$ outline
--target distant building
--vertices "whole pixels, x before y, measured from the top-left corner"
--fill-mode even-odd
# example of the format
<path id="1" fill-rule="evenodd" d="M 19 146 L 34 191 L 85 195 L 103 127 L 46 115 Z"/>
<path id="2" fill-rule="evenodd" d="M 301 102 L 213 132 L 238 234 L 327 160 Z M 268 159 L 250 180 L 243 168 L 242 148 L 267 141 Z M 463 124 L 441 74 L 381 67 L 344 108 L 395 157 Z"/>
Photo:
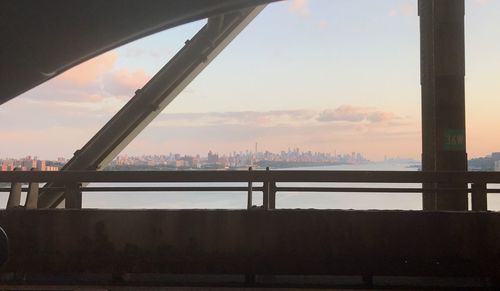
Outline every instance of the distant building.
<path id="1" fill-rule="evenodd" d="M 218 160 L 217 164 L 219 164 L 225 167 L 229 167 L 229 162 L 227 157 L 223 156 L 224 157 L 219 157 Z"/>
<path id="2" fill-rule="evenodd" d="M 494 162 L 494 171 L 500 172 L 500 160 L 498 160 Z"/>
<path id="3" fill-rule="evenodd" d="M 22 161 L 21 166 L 23 170 L 28 170 L 28 171 L 32 169 L 33 168 L 37 168 L 37 160 L 31 159 L 31 157 L 27 157 L 26 159 Z"/>
<path id="4" fill-rule="evenodd" d="M 202 162 L 201 164 L 201 159 L 199 155 L 196 155 L 198 156 L 192 158 L 192 165 L 190 165 L 194 168 L 201 168 Z"/>
<path id="5" fill-rule="evenodd" d="M 1 164 L 0 169 L 2 171 L 13 171 L 15 167 L 15 166 L 13 161 L 5 161 Z"/>
<path id="6" fill-rule="evenodd" d="M 218 154 L 213 154 L 210 150 L 207 156 L 207 163 L 210 164 L 214 164 L 218 163 L 219 159 L 219 158 Z"/>
<path id="7" fill-rule="evenodd" d="M 46 171 L 46 161 L 44 160 L 37 160 L 36 163 L 36 168 L 41 171 Z"/>
<path id="8" fill-rule="evenodd" d="M 185 160 L 177 160 L 175 161 L 175 165 L 177 168 L 181 168 L 186 167 L 186 163 Z"/>

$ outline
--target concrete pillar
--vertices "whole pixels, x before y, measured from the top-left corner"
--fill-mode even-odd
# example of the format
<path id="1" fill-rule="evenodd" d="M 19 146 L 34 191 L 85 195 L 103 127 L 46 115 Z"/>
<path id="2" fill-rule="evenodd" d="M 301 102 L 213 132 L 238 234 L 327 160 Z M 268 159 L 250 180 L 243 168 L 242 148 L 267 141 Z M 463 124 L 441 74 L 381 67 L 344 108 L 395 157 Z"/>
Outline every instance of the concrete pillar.
<path id="1" fill-rule="evenodd" d="M 465 70 L 464 37 L 464 0 L 419 0 L 419 8 L 421 39 L 421 74 L 422 96 L 422 170 L 431 172 L 438 171 L 467 171 L 467 159 L 465 137 L 465 101 L 464 82 Z M 468 210 L 466 183 L 449 183 L 436 185 L 425 184 L 423 189 L 430 189 L 423 193 L 423 210 Z M 444 188 L 460 188 L 457 190 L 451 190 L 435 192 L 431 189 L 435 187 Z"/>
<path id="2" fill-rule="evenodd" d="M 10 193 L 8 199 L 8 201 L 6 207 L 7 209 L 12 208 L 19 207 L 21 202 L 22 183 L 16 182 L 12 182 L 11 185 Z M 21 169 L 17 167 L 13 169 L 15 170 L 13 171 L 20 171 Z"/>

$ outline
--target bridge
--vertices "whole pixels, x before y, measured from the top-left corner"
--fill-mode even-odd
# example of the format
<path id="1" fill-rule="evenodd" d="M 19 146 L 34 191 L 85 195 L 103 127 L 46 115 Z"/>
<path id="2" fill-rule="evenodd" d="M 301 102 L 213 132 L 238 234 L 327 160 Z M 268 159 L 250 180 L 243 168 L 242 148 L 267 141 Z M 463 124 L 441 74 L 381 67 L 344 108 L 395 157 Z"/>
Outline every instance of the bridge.
<path id="1" fill-rule="evenodd" d="M 3 36 L 0 73 L 0 104 L 92 57 L 141 37 L 191 21 L 207 18 L 207 23 L 142 89 L 100 130 L 79 150 L 60 172 L 22 171 L 0 172 L 0 181 L 10 185 L 0 190 L 10 194 L 6 210 L 0 210 L 0 224 L 8 238 L 8 258 L 1 270 L 0 283 L 4 289 L 111 289 L 149 287 L 210 287 L 327 288 L 498 287 L 500 259 L 500 214 L 488 210 L 488 195 L 500 193 L 494 185 L 500 183 L 500 173 L 467 171 L 464 77 L 464 0 L 419 0 L 421 44 L 422 130 L 422 172 L 258 171 L 150 172 L 114 172 L 100 171 L 125 147 L 266 7 L 267 0 L 207 1 L 111 1 L 66 1 L 2 3 L 3 16 L 0 21 Z M 91 192 L 166 192 L 170 191 L 239 192 L 246 194 L 248 208 L 243 210 L 114 210 L 82 209 L 82 196 Z M 422 211 L 371 211 L 280 209 L 276 198 L 282 192 L 319 193 L 422 193 Z M 143 186 L 95 187 L 94 182 L 114 182 L 159 183 L 164 186 Z M 371 183 L 366 187 L 332 187 L 329 183 Z M 253 192 L 262 192 L 262 202 L 255 203 Z M 374 187 L 373 183 L 394 183 L 393 187 L 382 186 Z M 302 187 L 300 182 L 311 183 L 316 186 Z M 216 182 L 218 186 L 205 186 L 206 182 Z M 26 192 L 26 201 L 21 201 L 22 191 Z M 409 183 L 407 188 L 395 184 Z"/>

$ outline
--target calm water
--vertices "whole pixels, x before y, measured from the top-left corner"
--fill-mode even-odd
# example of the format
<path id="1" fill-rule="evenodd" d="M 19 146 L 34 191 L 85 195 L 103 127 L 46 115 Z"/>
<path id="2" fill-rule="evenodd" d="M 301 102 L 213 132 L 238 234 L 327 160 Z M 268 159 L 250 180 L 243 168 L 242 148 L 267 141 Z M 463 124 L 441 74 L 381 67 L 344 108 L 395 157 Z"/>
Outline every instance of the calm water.
<path id="1" fill-rule="evenodd" d="M 247 192 L 148 192 L 144 193 L 124 192 L 88 192 L 83 194 L 83 207 L 88 208 L 121 209 L 119 208 L 140 209 L 148 208 L 153 209 L 246 209 Z M 400 194 L 368 193 L 297 193 L 277 192 L 276 208 L 305 208 L 328 209 L 386 209 L 421 210 L 421 194 L 405 193 Z M 374 163 L 374 164 L 295 168 L 290 170 L 380 170 L 415 171 L 417 168 L 407 168 L 408 164 L 396 164 Z M 362 187 L 376 186 L 381 187 L 419 187 L 419 184 L 351 183 L 278 183 L 278 186 L 312 186 Z M 175 184 L 147 184 L 129 183 L 125 184 L 95 183 L 89 186 L 172 186 Z M 500 194 L 490 194 L 488 198 L 488 209 L 500 211 Z M 215 186 L 220 185 L 245 187 L 247 183 L 201 183 L 196 186 Z M 253 205 L 262 205 L 262 192 L 253 192 Z M 0 208 L 5 208 L 8 193 L 1 193 L 0 198 Z M 193 184 L 179 183 L 174 186 L 188 185 L 193 186 Z"/>

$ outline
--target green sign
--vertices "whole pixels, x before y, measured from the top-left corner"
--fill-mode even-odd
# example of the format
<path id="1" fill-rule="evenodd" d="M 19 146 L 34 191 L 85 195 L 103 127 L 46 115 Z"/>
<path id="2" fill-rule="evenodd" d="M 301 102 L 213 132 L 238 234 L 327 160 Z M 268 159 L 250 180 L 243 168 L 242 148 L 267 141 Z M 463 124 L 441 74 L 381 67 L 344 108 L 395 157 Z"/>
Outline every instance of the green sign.
<path id="1" fill-rule="evenodd" d="M 444 137 L 443 146 L 444 150 L 449 151 L 461 151 L 465 150 L 465 131 L 463 130 L 457 130 L 447 129 L 444 133 Z"/>

